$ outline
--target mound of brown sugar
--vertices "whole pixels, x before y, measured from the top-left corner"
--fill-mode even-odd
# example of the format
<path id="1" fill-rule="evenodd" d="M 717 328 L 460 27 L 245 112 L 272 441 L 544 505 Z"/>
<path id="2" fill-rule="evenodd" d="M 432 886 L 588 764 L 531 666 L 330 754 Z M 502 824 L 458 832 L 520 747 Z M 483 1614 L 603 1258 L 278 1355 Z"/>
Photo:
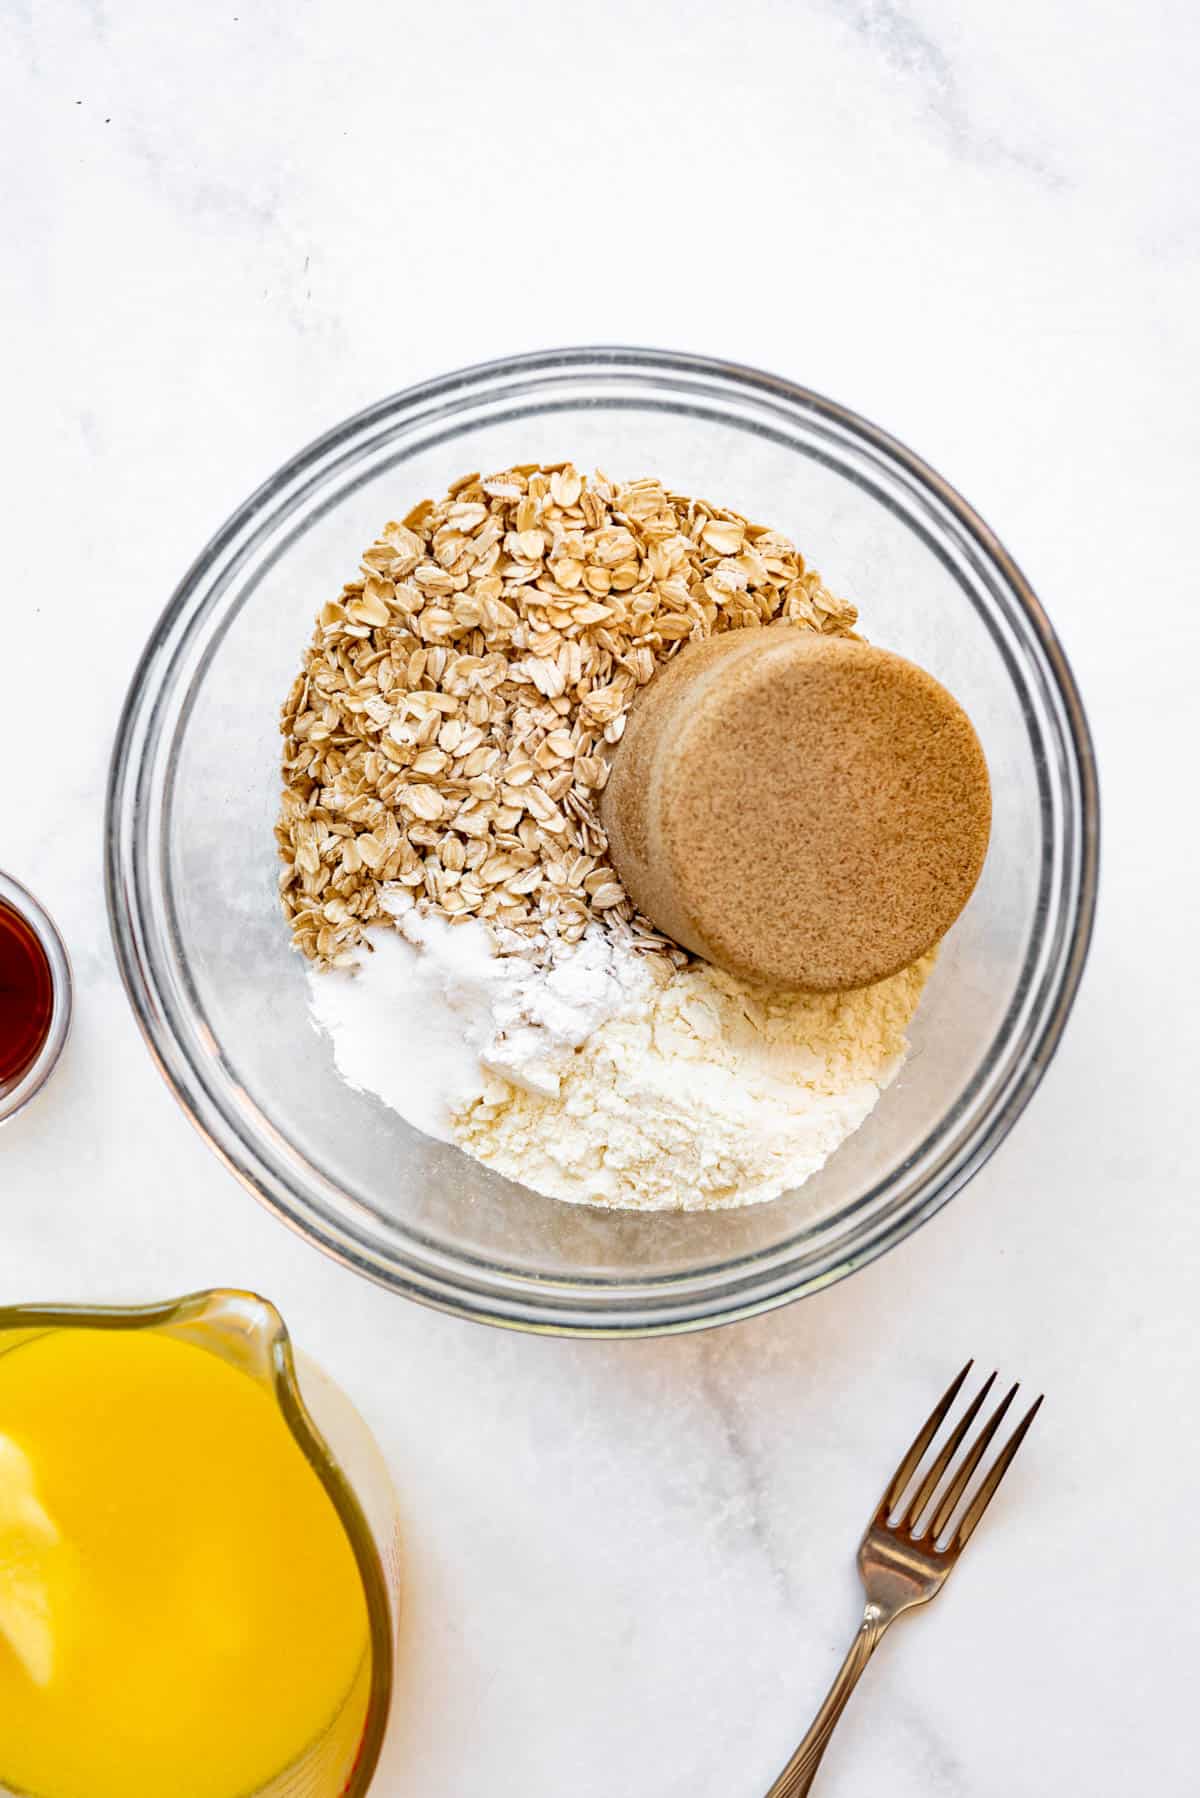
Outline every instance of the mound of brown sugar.
<path id="1" fill-rule="evenodd" d="M 601 804 L 613 865 L 638 908 L 666 935 L 733 974 L 799 991 L 849 990 L 890 977 L 934 946 L 959 916 L 981 873 L 990 833 L 991 799 L 986 762 L 977 735 L 961 706 L 930 674 L 887 650 L 866 643 L 777 626 L 735 632 L 685 649 L 637 698 Z"/>

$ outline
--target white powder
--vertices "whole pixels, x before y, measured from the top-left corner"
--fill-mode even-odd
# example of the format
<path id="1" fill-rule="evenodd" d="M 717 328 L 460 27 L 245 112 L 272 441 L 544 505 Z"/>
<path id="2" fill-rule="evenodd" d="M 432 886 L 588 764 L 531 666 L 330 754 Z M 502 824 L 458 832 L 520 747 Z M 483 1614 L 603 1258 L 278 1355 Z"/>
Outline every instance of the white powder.
<path id="1" fill-rule="evenodd" d="M 375 949 L 356 973 L 309 973 L 310 1007 L 317 1024 L 330 1036 L 336 1067 L 350 1086 L 376 1094 L 413 1125 L 432 1136 L 451 1141 L 453 1109 L 479 1097 L 483 1084 L 479 1054 L 492 1035 L 492 993 L 500 970 L 486 926 L 473 921 L 454 928 L 437 918 L 418 918 L 414 912 L 398 932 L 376 931 L 368 939 Z"/>
<path id="2" fill-rule="evenodd" d="M 498 952 L 486 925 L 419 914 L 402 890 L 389 902 L 398 930 L 372 933 L 375 951 L 358 974 L 309 974 L 313 1017 L 332 1039 L 336 1065 L 349 1084 L 377 1095 L 414 1125 L 443 1140 L 452 1140 L 498 1171 L 552 1197 L 633 1209 L 714 1209 L 772 1198 L 806 1180 L 863 1121 L 904 1060 L 905 1035 L 933 958 L 871 988 L 844 995 L 811 996 L 767 994 L 702 964 L 676 974 L 662 959 L 641 957 L 594 925 L 574 948 L 549 940 L 545 965 Z"/>
<path id="3" fill-rule="evenodd" d="M 372 954 L 356 974 L 309 972 L 310 1004 L 315 1021 L 330 1037 L 337 1069 L 351 1086 L 376 1094 L 413 1125 L 442 1140 L 453 1139 L 452 1116 L 482 1097 L 505 1099 L 513 1088 L 554 1099 L 576 1050 L 612 1016 L 654 987 L 643 961 L 616 950 L 607 934 L 593 926 L 574 949 L 550 945 L 548 965 L 540 967 L 517 955 L 498 956 L 488 927 L 475 920 L 452 924 L 435 914 L 420 915 L 402 890 L 387 899 L 398 929 L 371 933 Z"/>
<path id="4" fill-rule="evenodd" d="M 645 957 L 618 947 L 603 929 L 592 925 L 575 947 L 551 945 L 549 963 L 541 968 L 518 960 L 519 977 L 499 989 L 493 1009 L 494 1033 L 481 1058 L 487 1070 L 518 1089 L 549 1099 L 558 1099 L 563 1078 L 570 1075 L 578 1050 L 613 1018 L 645 1007 L 656 985 Z"/>

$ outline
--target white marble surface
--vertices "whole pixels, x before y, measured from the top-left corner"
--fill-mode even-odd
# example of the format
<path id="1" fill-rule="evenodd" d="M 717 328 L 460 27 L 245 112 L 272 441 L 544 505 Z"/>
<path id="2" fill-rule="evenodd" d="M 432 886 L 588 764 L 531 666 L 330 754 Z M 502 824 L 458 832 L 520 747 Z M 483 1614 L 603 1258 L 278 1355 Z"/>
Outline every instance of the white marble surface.
<path id="1" fill-rule="evenodd" d="M 1046 1412 L 969 1557 L 937 1607 L 889 1639 L 830 1753 L 818 1789 L 832 1798 L 1188 1791 L 1198 1624 L 1183 1596 L 1197 1482 L 1195 901 L 1196 381 L 1200 336 L 1199 22 L 1189 1 L 839 0 L 492 5 L 62 0 L 8 8 L 1 133 L 6 181 L 7 517 L 0 688 L 0 862 L 40 891 L 68 935 L 79 981 L 78 1025 L 55 1083 L 0 1139 L 0 1299 L 160 1295 L 213 1282 L 257 1286 L 276 1298 L 304 1342 L 359 1399 L 397 1471 L 412 1557 L 402 1705 L 379 1793 L 510 1798 L 756 1798 L 812 1710 L 855 1624 L 855 1535 L 910 1422 L 968 1351 L 1047 1389 Z M 216 523 L 296 446 L 386 390 L 495 353 L 594 339 L 664 344 L 747 359 L 838 396 L 911 442 L 978 505 L 1032 576 L 1074 660 L 1098 738 L 1108 834 L 1102 907 L 1089 975 L 1064 1047 L 1018 1130 L 975 1183 L 915 1239 L 845 1285 L 767 1319 L 688 1340 L 610 1346 L 507 1337 L 420 1311 L 337 1270 L 259 1211 L 192 1133 L 152 1068 L 119 989 L 104 916 L 99 842 L 105 758 L 131 663 L 174 580 Z"/>

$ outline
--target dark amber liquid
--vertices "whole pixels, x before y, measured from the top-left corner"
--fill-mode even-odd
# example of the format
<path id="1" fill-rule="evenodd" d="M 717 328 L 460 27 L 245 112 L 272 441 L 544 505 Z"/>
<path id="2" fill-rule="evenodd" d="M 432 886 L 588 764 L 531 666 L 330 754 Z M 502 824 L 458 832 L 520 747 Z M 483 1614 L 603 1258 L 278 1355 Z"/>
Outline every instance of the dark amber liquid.
<path id="1" fill-rule="evenodd" d="M 53 984 L 49 962 L 33 930 L 17 912 L 0 900 L 0 1089 L 20 1079 L 34 1062 L 49 1033 L 53 1007 Z"/>

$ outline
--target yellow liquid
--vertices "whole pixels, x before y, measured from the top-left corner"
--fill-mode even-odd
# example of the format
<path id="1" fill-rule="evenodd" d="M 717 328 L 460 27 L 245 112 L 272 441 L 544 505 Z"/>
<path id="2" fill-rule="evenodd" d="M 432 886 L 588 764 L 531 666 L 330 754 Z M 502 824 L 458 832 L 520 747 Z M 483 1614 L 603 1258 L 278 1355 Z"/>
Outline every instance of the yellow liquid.
<path id="1" fill-rule="evenodd" d="M 351 1700 L 365 1716 L 369 1666 L 367 1610 L 357 1567 L 333 1505 L 264 1388 L 208 1351 L 146 1330 L 62 1329 L 0 1354 L 0 1783 L 45 1798 L 242 1798 L 299 1759 Z"/>

